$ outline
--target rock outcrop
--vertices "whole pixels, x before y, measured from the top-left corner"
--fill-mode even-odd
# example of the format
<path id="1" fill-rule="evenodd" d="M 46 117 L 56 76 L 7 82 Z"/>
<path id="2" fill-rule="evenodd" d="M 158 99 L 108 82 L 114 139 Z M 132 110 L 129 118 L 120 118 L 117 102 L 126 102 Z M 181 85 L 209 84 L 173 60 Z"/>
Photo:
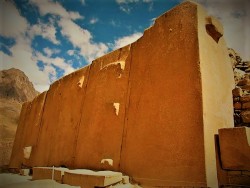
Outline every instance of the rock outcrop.
<path id="1" fill-rule="evenodd" d="M 234 72 L 235 85 L 235 89 L 232 91 L 233 95 L 234 109 L 234 121 L 235 127 L 239 127 L 243 126 L 250 127 L 250 61 L 243 61 L 241 57 L 232 49 L 229 49 L 229 56 L 230 56 Z"/>
<path id="2" fill-rule="evenodd" d="M 28 79 L 26 75 L 21 71 L 17 69 L 12 68 L 12 69 L 0 71 L 0 152 L 0 166 L 7 165 L 9 161 L 14 140 L 20 112 L 21 108 L 23 102 L 34 99 L 34 98 L 38 93 L 34 88 L 32 84 Z"/>

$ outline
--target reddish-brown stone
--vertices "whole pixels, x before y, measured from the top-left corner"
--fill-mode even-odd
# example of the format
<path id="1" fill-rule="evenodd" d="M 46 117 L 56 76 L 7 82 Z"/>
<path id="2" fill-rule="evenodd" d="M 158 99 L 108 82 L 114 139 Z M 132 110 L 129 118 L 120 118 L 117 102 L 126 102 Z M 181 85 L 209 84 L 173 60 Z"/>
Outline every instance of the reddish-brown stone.
<path id="1" fill-rule="evenodd" d="M 232 92 L 234 97 L 241 97 L 243 94 L 243 92 L 241 88 L 238 87 L 234 89 L 233 90 Z"/>
<path id="2" fill-rule="evenodd" d="M 246 78 L 245 78 L 241 80 L 237 83 L 237 87 L 238 86 L 250 85 L 250 79 Z"/>
<path id="3" fill-rule="evenodd" d="M 196 7 L 191 4 L 187 4 L 185 8 L 180 7 L 172 10 L 170 14 L 163 15 L 160 19 L 157 19 L 154 27 L 144 33 L 144 36 L 131 48 L 133 56 L 131 64 L 130 82 L 129 93 L 129 109 L 125 124 L 126 135 L 125 133 L 121 157 L 121 170 L 129 175 L 132 174 L 135 180 L 143 184 L 160 186 L 173 185 L 185 186 L 180 181 L 184 181 L 186 185 L 192 182 L 197 185 L 205 185 L 205 174 L 204 157 L 203 138 L 203 134 L 195 134 L 198 132 L 203 133 L 201 113 L 198 106 L 202 105 L 201 93 L 200 92 L 199 70 L 197 64 L 198 60 L 197 25 L 192 24 L 196 18 Z M 180 68 L 178 62 L 184 62 Z M 186 164 L 197 164 L 194 166 L 184 165 Z M 179 20 L 179 24 L 176 24 L 175 20 Z M 152 47 L 157 45 L 157 49 Z M 171 27 L 172 32 L 168 31 Z M 189 127 L 187 132 L 186 125 Z M 186 15 L 185 19 L 182 15 Z M 168 26 L 164 25 L 168 22 Z"/>
<path id="4" fill-rule="evenodd" d="M 250 92 L 250 84 L 248 85 L 241 86 L 242 89 L 247 91 Z"/>
<path id="5" fill-rule="evenodd" d="M 213 33 L 207 33 L 205 26 L 207 16 L 196 3 L 186 2 L 156 19 L 154 26 L 145 31 L 144 36 L 134 43 L 110 53 L 96 60 L 90 65 L 55 82 L 48 91 L 43 109 L 39 132 L 33 129 L 37 138 L 32 150 L 30 159 L 23 161 L 32 166 L 65 166 L 71 168 L 88 168 L 94 170 L 108 169 L 113 170 L 119 170 L 130 176 L 143 186 L 181 186 L 216 187 L 217 183 L 215 159 L 210 157 L 215 156 L 213 134 L 221 127 L 230 127 L 233 122 L 232 86 L 233 79 L 231 67 L 227 63 L 227 50 L 223 42 L 223 37 L 214 42 Z M 28 146 L 29 140 L 24 139 L 25 143 L 16 145 L 15 154 L 20 155 L 23 146 Z M 16 142 L 22 138 L 20 134 L 26 130 L 24 120 L 22 120 Z M 19 157 L 12 164 L 21 164 L 23 158 Z M 221 83 L 225 84 L 225 91 L 221 92 Z M 210 51 L 216 52 L 211 60 Z M 215 20 L 210 18 L 210 24 L 215 24 Z M 214 108 L 220 112 L 214 113 Z M 213 70 L 216 65 L 219 69 Z M 26 119 L 26 114 L 22 118 Z"/>
<path id="6" fill-rule="evenodd" d="M 220 147 L 221 157 L 223 169 L 234 170 L 241 170 L 250 170 L 250 156 L 249 135 L 250 128 L 244 127 L 237 127 L 239 128 L 235 128 L 221 129 L 219 131 L 219 135 Z"/>
<path id="7" fill-rule="evenodd" d="M 12 152 L 9 166 L 11 167 L 9 168 L 21 168 L 21 165 L 23 157 L 23 150 L 22 152 L 23 146 L 23 134 L 25 134 L 25 121 L 28 108 L 30 102 L 27 102 L 23 103 L 20 115 L 19 122 L 16 133 L 14 144 L 12 150 Z"/>
<path id="8" fill-rule="evenodd" d="M 124 126 L 125 110 L 127 98 L 128 82 L 130 66 L 130 56 L 128 56 L 130 52 L 130 45 L 95 60 L 91 65 L 91 69 L 88 82 L 85 100 L 83 106 L 81 120 L 76 148 L 76 153 L 73 167 L 95 169 L 102 169 L 119 170 L 120 160 L 120 155 Z M 102 159 L 113 159 L 113 165 L 105 166 L 101 162 Z M 115 104 L 119 105 L 119 107 L 115 107 Z"/>
<path id="9" fill-rule="evenodd" d="M 250 95 L 247 95 L 240 97 L 240 101 L 243 102 L 250 102 Z"/>
<path id="10" fill-rule="evenodd" d="M 75 154 L 75 147 L 77 142 L 78 136 L 78 132 L 81 119 L 81 114 L 85 97 L 85 93 L 87 85 L 88 76 L 89 72 L 89 66 L 87 66 L 59 80 L 52 85 L 51 86 L 47 94 L 46 102 L 44 106 L 44 113 L 42 119 L 42 128 L 39 134 L 39 140 L 36 147 L 36 152 L 33 153 L 33 166 L 72 166 Z"/>
<path id="11" fill-rule="evenodd" d="M 250 109 L 250 102 L 245 102 L 247 103 L 242 103 L 242 108 L 245 109 Z"/>
<path id="12" fill-rule="evenodd" d="M 242 104 L 239 102 L 235 102 L 234 105 L 234 109 L 238 109 L 237 110 L 242 108 Z"/>
<path id="13" fill-rule="evenodd" d="M 242 111 L 240 115 L 241 115 L 242 119 L 243 122 L 246 123 L 250 123 L 250 111 L 249 111 L 245 110 L 247 111 Z"/>

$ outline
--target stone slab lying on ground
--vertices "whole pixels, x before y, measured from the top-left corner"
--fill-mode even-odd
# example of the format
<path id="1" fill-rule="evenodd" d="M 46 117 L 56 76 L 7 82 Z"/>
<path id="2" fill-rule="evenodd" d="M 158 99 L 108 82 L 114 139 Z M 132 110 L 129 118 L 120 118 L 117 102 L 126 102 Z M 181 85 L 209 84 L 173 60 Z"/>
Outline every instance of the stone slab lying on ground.
<path id="1" fill-rule="evenodd" d="M 60 183 L 62 182 L 62 175 L 63 175 L 65 170 L 69 170 L 66 168 L 54 168 L 54 175 L 53 172 L 53 167 L 33 167 L 33 173 L 32 180 L 50 179 L 54 179 L 54 180 Z"/>
<path id="2" fill-rule="evenodd" d="M 221 156 L 222 164 L 223 169 L 234 170 L 246 170 L 250 171 L 250 128 L 246 127 L 239 127 L 237 128 L 230 128 L 220 129 L 219 132 L 219 139 Z"/>
<path id="3" fill-rule="evenodd" d="M 69 170 L 65 171 L 63 181 L 63 183 L 75 186 L 88 187 L 105 187 L 122 181 L 122 173 L 118 172 L 108 171 L 99 171 L 97 172 L 89 170 L 80 170 L 76 169 L 78 170 Z"/>
<path id="4" fill-rule="evenodd" d="M 123 179 L 122 173 L 118 172 L 108 171 L 95 171 L 83 169 L 80 169 L 70 170 L 66 168 L 59 168 L 55 167 L 54 170 L 54 175 L 53 172 L 53 167 L 34 167 L 33 169 L 33 173 L 32 180 L 51 179 L 53 179 L 58 182 L 76 186 L 93 187 L 97 186 L 99 187 L 103 187 L 117 183 L 122 181 Z"/>

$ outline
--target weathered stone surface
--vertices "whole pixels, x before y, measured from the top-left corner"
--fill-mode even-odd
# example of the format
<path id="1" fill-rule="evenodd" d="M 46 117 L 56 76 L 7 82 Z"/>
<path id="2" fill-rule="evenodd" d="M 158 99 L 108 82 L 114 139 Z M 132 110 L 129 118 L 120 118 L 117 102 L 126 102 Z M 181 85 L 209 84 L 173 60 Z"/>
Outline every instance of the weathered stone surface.
<path id="1" fill-rule="evenodd" d="M 32 157 L 34 160 L 33 165 L 40 166 L 72 166 L 76 150 L 76 145 L 78 137 L 82 137 L 78 133 L 80 124 L 83 105 L 85 99 L 85 95 L 90 66 L 88 66 L 61 79 L 53 84 L 48 92 L 46 102 L 44 106 L 44 113 L 42 119 L 42 127 L 41 131 L 39 135 L 39 140 L 36 146 L 37 150 Z"/>
<path id="2" fill-rule="evenodd" d="M 243 102 L 250 102 L 250 95 L 247 95 L 240 97 L 240 101 Z"/>
<path id="3" fill-rule="evenodd" d="M 241 80 L 237 83 L 237 87 L 238 86 L 250 85 L 250 79 L 246 78 Z"/>
<path id="4" fill-rule="evenodd" d="M 250 109 L 250 102 L 245 102 L 247 103 L 242 103 L 242 108 L 245 109 Z"/>
<path id="5" fill-rule="evenodd" d="M 250 92 L 250 85 L 245 85 L 240 87 L 242 88 L 242 89 L 247 91 Z"/>
<path id="6" fill-rule="evenodd" d="M 118 171 L 120 162 L 120 156 L 124 126 L 124 122 L 127 99 L 128 83 L 130 67 L 130 45 L 129 45 L 95 60 L 91 65 L 91 70 L 89 76 L 88 85 L 84 102 L 80 126 L 78 135 L 79 135 L 76 147 L 76 153 L 74 163 L 74 168 L 106 169 Z M 114 162 L 112 165 L 101 163 L 102 159 L 110 159 Z"/>
<path id="7" fill-rule="evenodd" d="M 25 103 L 23 106 L 19 122 L 19 125 L 16 134 L 16 138 L 14 138 L 19 140 L 20 141 L 15 141 L 14 144 L 11 158 L 10 167 L 13 168 L 20 168 L 20 167 L 22 163 L 29 166 L 33 166 L 32 160 L 34 159 L 30 158 L 26 158 L 25 160 L 24 152 L 25 147 L 31 147 L 33 151 L 36 150 L 36 147 L 38 139 L 39 133 L 41 130 L 41 120 L 43 113 L 43 108 L 46 97 L 46 91 L 35 98 L 33 101 Z M 23 130 L 18 130 L 21 129 Z"/>
<path id="8" fill-rule="evenodd" d="M 24 102 L 26 103 L 23 103 L 21 112 L 19 122 L 16 133 L 14 144 L 12 150 L 12 152 L 9 167 L 12 168 L 20 168 L 21 166 L 22 161 L 23 157 L 23 145 L 24 145 L 22 141 L 23 141 L 23 135 L 26 134 L 25 131 L 26 124 L 25 121 L 26 116 L 26 112 L 30 103 L 28 102 Z"/>
<path id="9" fill-rule="evenodd" d="M 243 92 L 241 88 L 237 87 L 235 88 L 234 88 L 232 92 L 234 97 L 241 97 L 243 94 Z"/>
<path id="10" fill-rule="evenodd" d="M 155 24 L 144 32 L 144 36 L 134 43 L 110 53 L 96 60 L 90 65 L 52 84 L 48 92 L 44 106 L 41 121 L 41 128 L 37 137 L 37 141 L 32 150 L 30 158 L 24 163 L 34 166 L 64 166 L 72 168 L 87 168 L 95 170 L 109 169 L 124 172 L 143 186 L 172 186 L 217 187 L 216 164 L 214 146 L 214 135 L 220 127 L 233 127 L 233 114 L 232 91 L 234 83 L 233 78 L 233 72 L 229 64 L 229 60 L 221 26 L 216 19 L 209 17 L 199 5 L 190 2 L 186 2 L 156 19 Z M 82 176 L 77 174 L 75 181 L 81 181 Z M 18 151 L 27 144 L 16 145 Z M 23 159 L 19 157 L 15 163 L 19 164 Z M 20 123 L 21 131 L 25 125 Z"/>
<path id="11" fill-rule="evenodd" d="M 221 157 L 223 169 L 234 170 L 250 170 L 250 128 L 244 127 L 239 127 L 237 128 L 220 129 L 219 131 L 219 135 L 220 147 Z"/>
<path id="12" fill-rule="evenodd" d="M 236 102 L 235 104 L 234 102 L 234 109 L 241 109 L 242 108 L 242 104 L 240 102 Z"/>
<path id="13" fill-rule="evenodd" d="M 241 114 L 242 119 L 244 123 L 250 123 L 250 111 L 242 111 Z"/>

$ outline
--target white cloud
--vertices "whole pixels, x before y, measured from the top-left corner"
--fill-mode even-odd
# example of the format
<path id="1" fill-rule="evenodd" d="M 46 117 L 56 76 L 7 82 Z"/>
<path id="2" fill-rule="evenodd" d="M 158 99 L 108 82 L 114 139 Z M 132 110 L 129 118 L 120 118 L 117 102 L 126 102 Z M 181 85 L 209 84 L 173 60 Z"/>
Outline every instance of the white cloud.
<path id="1" fill-rule="evenodd" d="M 86 5 L 86 4 L 85 0 L 80 0 L 80 1 L 82 5 Z"/>
<path id="2" fill-rule="evenodd" d="M 45 66 L 49 71 L 46 73 L 50 73 L 53 77 L 55 79 L 51 81 L 55 81 L 56 77 L 56 72 L 52 70 L 55 70 L 53 66 L 53 65 L 63 70 L 64 70 L 64 75 L 66 75 L 76 70 L 70 65 L 71 64 L 66 63 L 64 59 L 59 57 L 52 58 L 50 57 L 45 56 L 41 53 L 37 51 L 33 57 L 36 61 L 42 61 L 45 65 Z"/>
<path id="3" fill-rule="evenodd" d="M 72 43 L 74 47 L 76 47 L 80 48 L 81 54 L 81 55 L 85 57 L 88 62 L 91 63 L 91 61 L 97 57 L 104 55 L 108 50 L 108 46 L 103 43 L 95 43 L 92 41 L 92 37 L 91 33 L 87 30 L 82 28 L 71 20 L 62 18 L 58 23 L 61 28 L 61 34 L 68 38 L 68 40 Z"/>
<path id="4" fill-rule="evenodd" d="M 30 29 L 29 33 L 31 37 L 32 38 L 37 35 L 39 35 L 46 39 L 50 40 L 52 43 L 56 44 L 60 44 L 60 43 L 56 38 L 56 29 L 52 23 L 45 24 L 40 22 L 38 22 L 38 24 L 32 26 Z"/>
<path id="5" fill-rule="evenodd" d="M 47 47 L 43 49 L 44 53 L 49 57 L 50 57 L 54 54 L 56 54 L 60 52 L 60 50 L 58 49 L 52 49 Z"/>
<path id="6" fill-rule="evenodd" d="M 126 6 L 120 6 L 120 10 L 121 10 L 126 13 L 129 14 L 131 12 L 131 8 L 128 6 L 124 7 Z"/>
<path id="7" fill-rule="evenodd" d="M 102 43 L 96 43 L 92 41 L 92 36 L 90 32 L 81 27 L 72 21 L 76 19 L 83 18 L 78 12 L 67 12 L 59 3 L 46 0 L 47 1 L 41 1 L 31 0 L 32 3 L 38 6 L 41 15 L 51 14 L 60 16 L 60 19 L 51 19 L 47 24 L 39 22 L 37 25 L 30 26 L 25 18 L 20 15 L 14 4 L 10 3 L 10 1 L 0 1 L 1 26 L 0 30 L 0 34 L 7 37 L 15 38 L 16 44 L 10 49 L 13 55 L 9 56 L 1 51 L 0 52 L 0 69 L 8 69 L 14 67 L 23 71 L 33 83 L 36 89 L 41 92 L 48 88 L 52 81 L 56 81 L 57 77 L 56 67 L 57 67 L 63 70 L 66 75 L 76 70 L 72 66 L 72 62 L 64 60 L 63 58 L 57 57 L 52 57 L 53 54 L 59 53 L 58 49 L 44 48 L 43 50 L 46 55 L 44 55 L 40 52 L 35 52 L 31 47 L 31 43 L 35 36 L 39 35 L 51 41 L 55 44 L 60 44 L 56 37 L 55 21 L 61 28 L 61 33 L 76 47 L 80 48 L 81 55 L 82 55 L 90 62 L 95 58 L 102 55 L 108 51 L 108 47 Z M 39 68 L 37 64 L 38 60 L 43 63 L 43 69 Z M 68 53 L 73 54 L 70 51 Z"/>
<path id="8" fill-rule="evenodd" d="M 41 1 L 37 0 L 29 0 L 33 3 L 37 6 L 38 6 L 39 10 L 42 15 L 51 14 L 55 14 L 60 16 L 61 18 L 57 20 L 58 24 L 61 28 L 61 32 L 63 36 L 64 36 L 71 42 L 74 47 L 76 47 L 80 48 L 81 53 L 80 55 L 84 56 L 89 63 L 94 59 L 99 56 L 104 55 L 108 50 L 108 46 L 103 43 L 96 43 L 92 41 L 92 37 L 91 33 L 87 30 L 82 28 L 74 22 L 72 20 L 80 18 L 84 18 L 78 14 L 80 13 L 72 12 L 68 12 L 57 2 L 52 2 L 48 0 Z M 92 20 L 92 23 L 99 21 L 96 19 L 97 20 Z"/>
<path id="9" fill-rule="evenodd" d="M 97 18 L 93 18 L 91 19 L 90 20 L 90 24 L 94 24 L 98 22 L 100 20 Z"/>
<path id="10" fill-rule="evenodd" d="M 30 81 L 33 83 L 35 88 L 40 92 L 39 87 L 48 88 L 50 82 L 46 73 L 39 70 L 39 68 L 36 64 L 36 62 L 32 57 L 32 50 L 30 46 L 30 41 L 26 41 L 25 39 L 21 37 L 17 39 L 16 43 L 17 44 L 11 48 L 13 55 L 9 56 L 0 51 L 0 57 L 1 55 L 0 61 L 2 61 L 2 69 L 8 69 L 13 68 L 13 67 L 21 70 L 28 76 Z"/>
<path id="11" fill-rule="evenodd" d="M 67 12 L 66 10 L 60 3 L 47 0 L 30 0 L 30 2 L 34 4 L 38 7 L 40 12 L 42 15 L 51 14 L 57 15 L 62 17 L 65 18 L 76 20 L 77 19 L 81 19 L 85 18 L 82 16 L 77 12 Z"/>
<path id="12" fill-rule="evenodd" d="M 115 41 L 114 48 L 113 48 L 114 50 L 125 46 L 129 44 L 134 42 L 142 36 L 142 33 L 136 32 L 138 33 L 135 33 L 131 35 L 122 37 L 116 40 Z"/>
<path id="13" fill-rule="evenodd" d="M 153 0 L 143 0 L 144 3 L 149 3 L 153 2 Z"/>
<path id="14" fill-rule="evenodd" d="M 0 34 L 4 36 L 11 37 L 17 37 L 21 35 L 24 35 L 28 27 L 28 23 L 27 23 L 26 19 L 21 16 L 20 15 L 18 11 L 15 7 L 12 2 L 8 1 L 0 1 L 1 12 L 0 13 L 1 21 Z"/>
<path id="15" fill-rule="evenodd" d="M 117 0 L 115 1 L 119 4 L 124 4 L 135 3 L 139 2 L 139 0 Z"/>
<path id="16" fill-rule="evenodd" d="M 112 21 L 111 19 L 110 24 L 115 27 L 119 27 L 120 25 L 120 24 L 113 20 Z"/>
<path id="17" fill-rule="evenodd" d="M 224 1 L 210 0 L 197 0 L 195 1 L 203 5 L 209 13 L 209 14 L 219 18 L 219 19 L 223 25 L 224 29 L 224 34 L 228 47 L 231 47 L 235 49 L 241 55 L 243 59 L 248 60 L 250 59 L 250 39 L 249 35 L 250 31 L 250 26 L 249 22 L 250 18 L 250 1 L 248 0 L 228 0 Z"/>
<path id="18" fill-rule="evenodd" d="M 146 3 L 150 4 L 149 9 L 149 11 L 152 11 L 153 9 L 153 0 L 116 0 L 116 2 L 119 6 L 120 10 L 128 14 L 131 12 L 132 8 L 130 5 L 134 3 L 140 3 L 138 2 Z"/>
<path id="19" fill-rule="evenodd" d="M 40 91 L 39 87 L 48 88 L 50 83 L 48 77 L 44 72 L 40 71 L 38 66 L 32 57 L 31 39 L 25 36 L 26 32 L 28 31 L 29 25 L 26 20 L 26 19 L 21 16 L 16 8 L 12 2 L 8 1 L 0 1 L 1 13 L 1 24 L 0 35 L 6 36 L 14 38 L 17 43 L 10 49 L 13 55 L 9 56 L 0 51 L 0 69 L 18 68 L 24 72 L 29 78 L 33 83 L 36 89 Z"/>
<path id="20" fill-rule="evenodd" d="M 68 50 L 67 53 L 68 55 L 73 56 L 75 52 L 74 50 Z"/>

